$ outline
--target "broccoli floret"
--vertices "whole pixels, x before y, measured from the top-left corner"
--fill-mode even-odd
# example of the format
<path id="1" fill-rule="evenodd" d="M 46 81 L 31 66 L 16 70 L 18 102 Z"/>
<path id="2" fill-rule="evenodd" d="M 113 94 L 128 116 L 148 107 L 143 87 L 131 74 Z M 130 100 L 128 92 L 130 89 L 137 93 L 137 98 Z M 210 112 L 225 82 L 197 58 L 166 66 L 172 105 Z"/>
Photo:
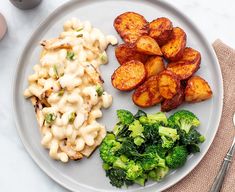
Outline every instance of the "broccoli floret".
<path id="1" fill-rule="evenodd" d="M 131 160 L 128 164 L 127 166 L 126 173 L 126 178 L 130 180 L 134 180 L 140 176 L 142 175 L 143 170 L 141 166 L 137 163 L 135 163 L 135 162 Z"/>
<path id="2" fill-rule="evenodd" d="M 180 132 L 180 143 L 181 141 L 182 145 L 186 145 L 187 149 L 189 153 L 193 153 L 200 152 L 200 149 L 198 145 L 199 143 L 203 143 L 205 141 L 205 137 L 200 134 L 197 130 L 193 129 L 192 129 L 187 133 L 186 133 L 183 131 Z"/>
<path id="3" fill-rule="evenodd" d="M 142 174 L 142 175 L 134 180 L 134 182 L 142 186 L 144 186 L 147 179 L 147 174 Z"/>
<path id="4" fill-rule="evenodd" d="M 159 143 L 155 146 L 157 154 L 162 158 L 165 159 L 166 153 L 167 155 L 168 149 L 167 148 L 163 148 L 161 143 Z"/>
<path id="5" fill-rule="evenodd" d="M 123 159 L 119 158 L 118 158 L 114 161 L 113 166 L 115 168 L 119 168 L 125 170 L 127 165 L 125 164 L 127 163 L 121 160 Z"/>
<path id="6" fill-rule="evenodd" d="M 142 137 L 138 136 L 139 137 L 134 138 L 134 142 L 137 146 L 141 146 L 144 142 L 145 141 Z"/>
<path id="7" fill-rule="evenodd" d="M 176 169 L 183 166 L 185 163 L 187 159 L 188 153 L 188 152 L 185 146 L 178 146 L 174 147 L 172 151 L 167 155 L 166 159 L 166 163 L 169 168 Z"/>
<path id="8" fill-rule="evenodd" d="M 109 133 L 110 134 L 107 134 L 102 143 L 100 147 L 100 156 L 104 162 L 110 165 L 114 164 L 112 163 L 118 158 L 115 155 L 116 151 L 118 151 L 121 147 L 122 146 L 121 143 L 120 143 L 115 140 L 115 136 L 113 134 Z"/>
<path id="9" fill-rule="evenodd" d="M 170 138 L 163 136 L 161 137 L 162 141 L 162 147 L 168 149 L 172 148 L 174 146 L 175 142 Z"/>
<path id="10" fill-rule="evenodd" d="M 147 116 L 147 114 L 143 111 L 142 110 L 138 110 L 136 114 L 134 116 L 135 119 L 138 119 L 143 116 Z"/>
<path id="11" fill-rule="evenodd" d="M 131 132 L 130 136 L 134 138 L 138 136 L 144 137 L 143 136 L 144 127 L 140 124 L 141 123 L 137 120 L 133 121 L 129 126 L 129 129 Z"/>
<path id="12" fill-rule="evenodd" d="M 146 142 L 150 144 L 157 144 L 159 141 L 160 137 L 158 133 L 159 124 L 157 123 L 155 123 L 151 125 L 147 124 L 143 124 L 144 129 L 143 134 Z"/>
<path id="13" fill-rule="evenodd" d="M 171 116 L 169 117 L 168 122 L 169 122 L 168 126 L 172 127 L 176 127 L 182 129 L 180 130 L 184 130 L 187 134 L 189 132 L 192 127 L 198 127 L 200 125 L 200 121 L 199 120 L 196 116 L 196 115 L 189 111 L 185 110 L 181 110 L 175 113 Z"/>
<path id="14" fill-rule="evenodd" d="M 205 141 L 205 137 L 200 134 L 197 130 L 193 129 L 191 130 L 186 134 L 185 132 L 181 133 L 180 138 L 182 142 L 182 144 L 186 145 L 191 144 L 196 144 L 203 143 Z"/>
<path id="15" fill-rule="evenodd" d="M 127 125 L 131 124 L 134 120 L 134 116 L 133 115 L 130 111 L 122 109 L 118 110 L 117 111 L 117 115 L 119 120 L 122 124 Z"/>
<path id="16" fill-rule="evenodd" d="M 132 158 L 137 157 L 142 155 L 138 152 L 136 147 L 137 147 L 134 142 L 133 139 L 129 138 L 125 138 L 122 142 L 120 149 L 117 151 L 117 155 L 124 155 L 129 158 Z"/>
<path id="17" fill-rule="evenodd" d="M 122 129 L 123 129 L 125 125 L 124 125 L 120 122 L 118 123 L 114 126 L 113 131 L 114 135 L 117 136 Z"/>
<path id="18" fill-rule="evenodd" d="M 152 145 L 152 146 L 147 147 L 145 152 L 142 154 L 141 161 L 141 165 L 145 171 L 148 171 L 154 169 L 156 167 L 165 167 L 165 160 L 160 157 L 157 152 L 157 150 L 158 150 L 156 145 Z"/>
<path id="19" fill-rule="evenodd" d="M 141 123 L 142 124 L 149 124 L 151 125 L 155 123 L 161 123 L 165 125 L 167 125 L 167 118 L 165 114 L 166 113 L 160 112 L 153 114 L 147 114 L 147 116 L 141 116 L 139 119 L 139 120 Z"/>
<path id="20" fill-rule="evenodd" d="M 112 168 L 106 171 L 106 176 L 109 177 L 110 181 L 110 184 L 119 188 L 123 186 L 126 182 L 126 174 L 124 170 L 115 168 Z"/>
<path id="21" fill-rule="evenodd" d="M 159 126 L 159 135 L 161 136 L 162 142 L 162 147 L 164 148 L 168 148 L 168 149 L 173 147 L 175 142 L 175 141 L 179 139 L 179 135 L 177 133 L 177 129 L 167 127 Z"/>
<path id="22" fill-rule="evenodd" d="M 130 133 L 131 135 L 131 130 L 130 132 L 128 125 L 124 125 L 120 122 L 116 124 L 113 131 L 118 141 L 119 139 L 120 141 L 124 138 L 129 137 Z"/>
<path id="23" fill-rule="evenodd" d="M 153 180 L 155 181 L 159 181 L 165 177 L 169 171 L 169 169 L 166 165 L 165 167 L 158 167 L 153 170 L 152 170 L 148 173 L 148 177 Z"/>

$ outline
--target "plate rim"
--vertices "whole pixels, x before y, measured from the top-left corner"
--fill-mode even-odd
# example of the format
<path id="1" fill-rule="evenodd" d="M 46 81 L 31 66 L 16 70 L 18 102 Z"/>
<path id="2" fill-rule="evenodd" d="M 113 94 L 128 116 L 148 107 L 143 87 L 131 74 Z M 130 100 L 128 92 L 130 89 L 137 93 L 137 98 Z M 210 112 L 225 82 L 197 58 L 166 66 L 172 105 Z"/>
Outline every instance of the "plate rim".
<path id="1" fill-rule="evenodd" d="M 63 180 L 54 176 L 53 172 L 48 171 L 44 164 L 40 162 L 40 161 L 33 151 L 29 146 L 28 142 L 25 140 L 19 123 L 19 119 L 15 109 L 16 109 L 16 98 L 15 100 L 16 93 L 17 77 L 17 72 L 18 72 L 25 54 L 27 53 L 27 49 L 30 45 L 30 43 L 46 24 L 58 14 L 62 11 L 74 4 L 77 4 L 78 2 L 82 2 L 82 0 L 69 0 L 56 8 L 45 18 L 31 34 L 26 42 L 20 55 L 18 59 L 16 68 L 15 69 L 13 77 L 12 96 L 13 96 L 12 103 L 12 107 L 14 123 L 21 141 L 28 154 L 36 165 L 46 174 L 54 181 L 63 187 L 69 190 L 74 191 L 81 191 L 71 186 Z M 182 176 L 177 179 L 173 180 L 171 184 L 164 186 L 161 190 L 163 191 L 173 186 L 185 178 L 188 174 L 194 170 L 206 155 L 214 140 L 219 127 L 220 122 L 222 115 L 224 96 L 224 90 L 222 73 L 220 65 L 214 49 L 207 39 L 200 30 L 197 26 L 194 21 L 193 21 L 185 14 L 179 9 L 170 3 L 165 1 L 151 0 L 145 0 L 151 2 L 157 2 L 166 7 L 176 12 L 190 24 L 206 45 L 210 51 L 213 59 L 216 63 L 215 67 L 219 74 L 218 81 L 221 87 L 221 91 L 219 94 L 219 102 L 217 110 L 218 110 L 218 118 L 215 123 L 216 127 L 214 132 L 207 146 L 205 146 L 205 151 L 201 155 L 201 156 L 193 166 L 192 166 L 190 171 L 186 171 Z M 96 0 L 91 0 L 92 3 Z"/>

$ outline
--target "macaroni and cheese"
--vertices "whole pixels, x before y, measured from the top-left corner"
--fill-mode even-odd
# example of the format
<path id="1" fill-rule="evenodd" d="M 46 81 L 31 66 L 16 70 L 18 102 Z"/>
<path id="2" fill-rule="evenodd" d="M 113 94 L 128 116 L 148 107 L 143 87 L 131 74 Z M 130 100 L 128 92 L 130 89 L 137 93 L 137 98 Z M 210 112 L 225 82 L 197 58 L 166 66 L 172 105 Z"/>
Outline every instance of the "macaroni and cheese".
<path id="1" fill-rule="evenodd" d="M 70 159 L 75 160 L 83 158 L 83 156 L 89 156 L 100 143 L 106 134 L 105 126 L 97 122 L 96 119 L 102 116 L 101 108 L 108 108 L 112 102 L 112 96 L 105 92 L 102 85 L 103 81 L 100 75 L 99 66 L 108 62 L 108 58 L 105 50 L 109 44 L 116 45 L 118 40 L 112 35 L 105 36 L 99 29 L 93 27 L 88 21 L 82 22 L 75 18 L 64 23 L 64 31 L 60 34 L 58 38 L 42 41 L 41 44 L 43 48 L 40 58 L 39 64 L 36 64 L 33 68 L 35 73 L 28 77 L 29 86 L 24 93 L 25 98 L 30 98 L 35 108 L 37 118 L 42 136 L 41 144 L 45 147 L 49 149 L 49 155 L 54 159 L 66 162 Z"/>

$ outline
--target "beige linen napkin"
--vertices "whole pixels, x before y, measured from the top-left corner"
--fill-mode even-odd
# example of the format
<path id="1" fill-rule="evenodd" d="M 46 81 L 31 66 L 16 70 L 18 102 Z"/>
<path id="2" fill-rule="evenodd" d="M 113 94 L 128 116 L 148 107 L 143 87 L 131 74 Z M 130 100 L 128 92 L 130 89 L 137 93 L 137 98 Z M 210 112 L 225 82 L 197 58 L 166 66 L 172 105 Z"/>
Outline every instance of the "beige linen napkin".
<path id="1" fill-rule="evenodd" d="M 164 192 L 208 192 L 218 171 L 225 155 L 231 144 L 233 139 L 234 131 L 232 120 L 233 113 L 235 112 L 235 50 L 234 50 L 226 45 L 220 40 L 216 40 L 213 44 L 216 53 L 221 67 L 223 77 L 224 89 L 224 103 L 222 116 L 219 128 L 215 138 L 207 154 L 195 169 L 186 177 L 181 181 L 169 189 Z M 222 192 L 235 192 L 235 160 L 234 158 L 230 168 L 228 172 L 223 185 Z"/>

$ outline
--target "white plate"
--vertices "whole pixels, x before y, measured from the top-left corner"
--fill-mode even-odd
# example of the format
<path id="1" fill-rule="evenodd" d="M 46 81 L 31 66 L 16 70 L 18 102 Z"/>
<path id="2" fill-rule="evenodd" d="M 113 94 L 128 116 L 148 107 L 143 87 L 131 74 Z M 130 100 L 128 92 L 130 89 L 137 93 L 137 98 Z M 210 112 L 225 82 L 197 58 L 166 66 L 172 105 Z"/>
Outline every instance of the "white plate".
<path id="1" fill-rule="evenodd" d="M 32 36 L 28 42 L 23 52 L 16 71 L 14 89 L 14 106 L 16 122 L 20 136 L 27 150 L 39 167 L 58 183 L 73 191 L 84 191 L 88 192 L 99 191 L 147 191 L 160 191 L 165 189 L 179 181 L 189 173 L 200 161 L 206 153 L 216 133 L 221 115 L 223 99 L 223 89 L 221 71 L 212 47 L 189 19 L 170 5 L 162 1 L 156 1 L 152 0 L 144 1 L 138 0 L 134 1 L 122 0 L 88 0 L 84 1 L 76 0 L 65 4 L 52 13 L 39 27 Z M 33 108 L 30 102 L 24 99 L 23 92 L 27 85 L 27 76 L 32 73 L 32 66 L 38 62 L 40 49 L 38 42 L 42 39 L 46 39 L 58 36 L 61 31 L 64 22 L 72 17 L 77 17 L 83 21 L 90 20 L 92 24 L 100 29 L 106 34 L 113 34 L 118 36 L 113 26 L 113 22 L 116 16 L 126 11 L 132 11 L 137 12 L 145 16 L 148 21 L 164 16 L 170 18 L 173 22 L 174 26 L 180 26 L 186 31 L 188 39 L 187 46 L 190 46 L 200 51 L 202 56 L 201 69 L 196 73 L 206 79 L 209 83 L 213 91 L 213 98 L 207 101 L 195 104 L 183 104 L 179 109 L 185 108 L 193 112 L 199 117 L 201 124 L 199 131 L 206 136 L 206 140 L 201 146 L 201 152 L 190 157 L 188 161 L 184 167 L 170 174 L 161 182 L 148 182 L 145 187 L 140 187 L 135 185 L 126 189 L 116 189 L 109 184 L 109 180 L 105 177 L 105 173 L 102 168 L 98 150 L 93 154 L 91 158 L 80 161 L 74 161 L 66 164 L 50 159 L 47 152 L 40 144 L 40 136 Z M 118 63 L 114 56 L 114 47 L 108 47 L 108 53 L 110 61 L 108 65 L 102 67 L 102 72 L 106 90 L 114 96 L 114 103 L 110 109 L 104 111 L 104 115 L 101 121 L 106 125 L 108 130 L 112 129 L 116 121 L 116 110 L 120 108 L 128 109 L 135 113 L 138 108 L 132 104 L 130 93 L 119 92 L 113 88 L 110 81 L 110 77 L 113 71 L 118 65 Z M 159 105 L 148 109 L 146 112 L 155 112 L 160 110 Z"/>

